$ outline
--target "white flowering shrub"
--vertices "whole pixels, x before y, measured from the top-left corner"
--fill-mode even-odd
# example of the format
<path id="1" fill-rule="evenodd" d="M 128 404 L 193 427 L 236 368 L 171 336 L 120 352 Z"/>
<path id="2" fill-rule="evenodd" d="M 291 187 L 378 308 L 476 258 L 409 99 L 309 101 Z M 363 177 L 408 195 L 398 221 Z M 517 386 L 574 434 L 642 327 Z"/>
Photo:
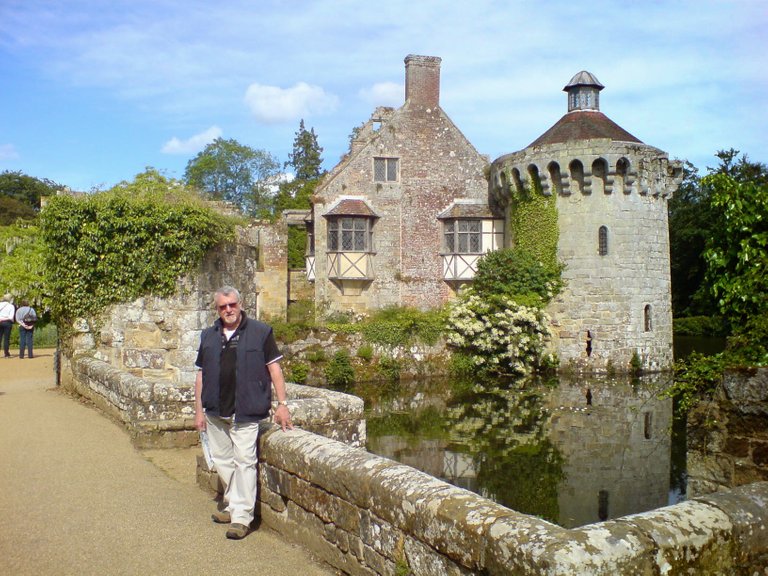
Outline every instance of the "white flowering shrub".
<path id="1" fill-rule="evenodd" d="M 509 297 L 487 299 L 479 295 L 471 288 L 467 288 L 450 308 L 449 317 L 448 342 L 469 356 L 474 366 L 484 371 L 500 374 L 526 375 L 541 367 L 553 364 L 554 360 L 546 350 L 550 335 L 548 315 L 542 309 L 519 304 Z"/>

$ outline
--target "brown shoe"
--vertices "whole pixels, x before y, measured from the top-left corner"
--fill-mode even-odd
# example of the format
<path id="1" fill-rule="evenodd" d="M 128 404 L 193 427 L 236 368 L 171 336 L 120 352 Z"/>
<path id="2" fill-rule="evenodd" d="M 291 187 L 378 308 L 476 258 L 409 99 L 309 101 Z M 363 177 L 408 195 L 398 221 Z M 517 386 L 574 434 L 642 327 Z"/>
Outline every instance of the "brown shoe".
<path id="1" fill-rule="evenodd" d="M 223 524 L 227 524 L 231 522 L 231 517 L 229 512 L 225 510 L 218 510 L 212 514 L 211 519 L 216 523 Z"/>
<path id="2" fill-rule="evenodd" d="M 227 531 L 226 536 L 228 539 L 239 540 L 244 538 L 248 533 L 248 527 L 242 524 L 237 523 L 233 523 Z"/>

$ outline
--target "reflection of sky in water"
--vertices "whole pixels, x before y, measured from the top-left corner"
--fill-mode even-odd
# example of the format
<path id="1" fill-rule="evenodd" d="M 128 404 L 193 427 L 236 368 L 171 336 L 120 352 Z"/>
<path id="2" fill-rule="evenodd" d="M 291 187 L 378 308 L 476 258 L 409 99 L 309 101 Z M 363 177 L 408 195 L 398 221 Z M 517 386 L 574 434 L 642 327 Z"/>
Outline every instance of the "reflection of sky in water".
<path id="1" fill-rule="evenodd" d="M 658 391 L 669 384 L 667 375 L 635 379 L 612 377 L 560 381 L 557 385 L 511 383 L 492 392 L 478 390 L 451 398 L 448 393 L 429 394 L 435 383 L 404 385 L 392 399 L 374 406 L 369 417 L 369 450 L 414 467 L 485 496 L 521 512 L 537 515 L 569 528 L 661 507 L 684 499 L 684 438 L 681 461 L 679 447 L 673 450 L 672 400 L 658 397 Z"/>

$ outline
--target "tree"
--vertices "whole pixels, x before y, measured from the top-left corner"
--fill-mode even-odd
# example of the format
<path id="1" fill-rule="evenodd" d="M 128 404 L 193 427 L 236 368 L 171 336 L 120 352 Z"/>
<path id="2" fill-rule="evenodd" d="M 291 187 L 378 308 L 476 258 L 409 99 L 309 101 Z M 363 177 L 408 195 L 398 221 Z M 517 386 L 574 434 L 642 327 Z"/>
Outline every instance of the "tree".
<path id="1" fill-rule="evenodd" d="M 54 195 L 56 191 L 62 189 L 62 186 L 48 179 L 41 179 L 30 176 L 19 171 L 13 172 L 9 171 L 0 172 L 0 198 L 5 198 L 12 199 L 34 210 L 39 210 L 41 203 L 41 197 Z M 14 206 L 6 202 L 3 207 Z M 20 208 L 14 208 L 16 211 Z"/>
<path id="2" fill-rule="evenodd" d="M 289 155 L 289 159 L 284 165 L 284 167 L 293 167 L 296 180 L 309 181 L 319 178 L 323 172 L 321 166 L 323 161 L 321 156 L 323 149 L 318 144 L 316 135 L 312 127 L 309 132 L 305 129 L 304 120 L 302 119 L 294 140 L 292 153 Z"/>
<path id="3" fill-rule="evenodd" d="M 682 183 L 668 204 L 670 247 L 670 257 L 673 313 L 675 317 L 694 316 L 712 316 L 718 313 L 716 304 L 704 282 L 706 264 L 703 255 L 707 239 L 713 234 L 713 222 L 709 215 L 711 208 L 708 197 L 708 189 L 702 188 L 697 168 L 686 161 L 683 168 L 684 176 Z"/>
<path id="4" fill-rule="evenodd" d="M 311 198 L 324 172 L 321 167 L 322 161 L 322 149 L 319 145 L 313 128 L 307 131 L 302 118 L 298 131 L 295 135 L 292 152 L 283 167 L 292 168 L 295 176 L 292 180 L 281 183 L 275 202 L 276 210 L 278 214 L 287 209 L 302 209 L 309 210 L 311 206 Z M 306 229 L 291 227 L 289 231 L 289 240 L 288 253 L 289 267 L 296 269 L 304 267 L 304 256 L 306 245 Z"/>
<path id="5" fill-rule="evenodd" d="M 9 196 L 0 196 L 0 226 L 4 226 L 11 225 L 19 219 L 26 220 L 34 219 L 38 214 L 33 207 L 28 204 Z"/>
<path id="6" fill-rule="evenodd" d="M 225 140 L 218 137 L 186 165 L 184 179 L 187 184 L 193 186 L 214 199 L 227 201 L 236 205 L 246 214 L 263 216 L 271 214 L 274 209 L 274 188 L 279 169 L 279 163 L 270 153 L 245 146 L 233 139 Z"/>
<path id="7" fill-rule="evenodd" d="M 759 317 L 768 318 L 768 214 L 768 183 L 764 183 L 760 172 L 755 172 L 753 165 L 750 170 L 753 180 L 740 180 L 724 171 L 709 175 L 702 180 L 702 185 L 710 190 L 714 233 L 709 237 L 704 255 L 708 267 L 705 279 L 717 300 L 720 310 L 731 322 L 737 333 L 752 319 Z"/>

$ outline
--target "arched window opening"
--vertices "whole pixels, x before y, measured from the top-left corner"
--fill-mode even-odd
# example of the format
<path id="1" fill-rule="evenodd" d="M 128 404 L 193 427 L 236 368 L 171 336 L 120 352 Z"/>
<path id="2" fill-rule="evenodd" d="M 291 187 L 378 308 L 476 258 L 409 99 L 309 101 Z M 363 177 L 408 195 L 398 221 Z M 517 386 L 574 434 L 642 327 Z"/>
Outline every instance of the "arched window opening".
<path id="1" fill-rule="evenodd" d="M 560 167 L 557 162 L 551 162 L 548 167 L 549 172 L 550 180 L 552 184 L 552 192 L 559 195 L 562 194 L 562 177 Z"/>
<path id="2" fill-rule="evenodd" d="M 628 181 L 629 167 L 630 167 L 629 162 L 626 158 L 620 158 L 616 164 L 616 180 L 614 186 L 617 190 L 621 190 L 626 194 L 630 193 Z"/>
<path id="3" fill-rule="evenodd" d="M 534 164 L 530 164 L 528 167 L 528 172 L 529 180 L 531 191 L 537 190 L 541 190 L 541 185 L 538 167 Z"/>
<path id="4" fill-rule="evenodd" d="M 585 190 L 584 181 L 584 168 L 582 163 L 578 160 L 574 160 L 570 163 L 569 168 L 572 182 L 575 183 L 576 187 L 580 192 L 584 194 L 589 193 Z"/>
<path id="5" fill-rule="evenodd" d="M 598 240 L 599 248 L 598 246 L 599 255 L 604 256 L 608 255 L 608 230 L 606 226 L 601 226 L 599 229 Z"/>
<path id="6" fill-rule="evenodd" d="M 644 309 L 644 332 L 648 332 L 652 331 L 652 310 L 651 305 L 646 305 Z"/>
<path id="7" fill-rule="evenodd" d="M 523 183 L 521 178 L 520 171 L 516 168 L 512 168 L 512 179 L 515 187 L 515 191 L 520 192 L 523 188 Z"/>
<path id="8" fill-rule="evenodd" d="M 503 170 L 500 174 L 500 186 L 501 190 L 505 193 L 509 192 L 507 176 L 505 172 Z"/>
<path id="9" fill-rule="evenodd" d="M 607 163 L 603 158 L 597 158 L 592 165 L 592 181 L 593 185 L 592 188 L 598 193 L 603 193 L 610 194 L 611 190 L 607 185 L 606 177 L 608 172 Z"/>

